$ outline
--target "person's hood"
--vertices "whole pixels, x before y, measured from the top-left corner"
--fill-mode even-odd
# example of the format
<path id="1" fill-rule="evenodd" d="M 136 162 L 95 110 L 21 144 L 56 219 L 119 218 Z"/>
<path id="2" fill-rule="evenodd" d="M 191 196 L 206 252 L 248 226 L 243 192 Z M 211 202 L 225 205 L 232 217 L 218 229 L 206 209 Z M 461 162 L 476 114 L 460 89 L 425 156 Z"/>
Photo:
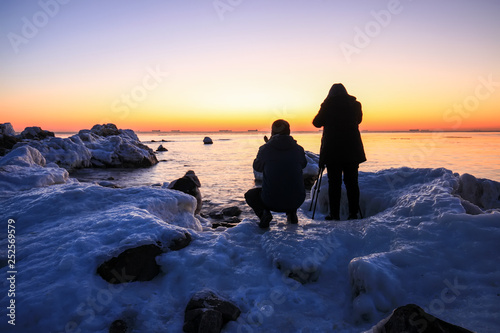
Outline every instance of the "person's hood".
<path id="1" fill-rule="evenodd" d="M 270 140 L 266 143 L 276 149 L 281 150 L 286 150 L 291 148 L 295 146 L 296 145 L 296 141 L 292 136 L 288 135 L 274 135 L 269 139 Z"/>

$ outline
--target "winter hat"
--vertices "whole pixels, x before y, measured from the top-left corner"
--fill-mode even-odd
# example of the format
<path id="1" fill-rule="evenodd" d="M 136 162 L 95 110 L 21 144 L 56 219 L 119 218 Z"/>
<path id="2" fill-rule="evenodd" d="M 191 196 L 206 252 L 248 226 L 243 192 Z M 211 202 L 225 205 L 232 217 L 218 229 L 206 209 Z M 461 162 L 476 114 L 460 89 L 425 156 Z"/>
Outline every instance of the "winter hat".
<path id="1" fill-rule="evenodd" d="M 272 125 L 272 129 L 271 134 L 272 136 L 277 134 L 280 135 L 289 135 L 290 133 L 290 126 L 288 122 L 282 119 L 278 119 L 280 120 L 276 120 Z"/>

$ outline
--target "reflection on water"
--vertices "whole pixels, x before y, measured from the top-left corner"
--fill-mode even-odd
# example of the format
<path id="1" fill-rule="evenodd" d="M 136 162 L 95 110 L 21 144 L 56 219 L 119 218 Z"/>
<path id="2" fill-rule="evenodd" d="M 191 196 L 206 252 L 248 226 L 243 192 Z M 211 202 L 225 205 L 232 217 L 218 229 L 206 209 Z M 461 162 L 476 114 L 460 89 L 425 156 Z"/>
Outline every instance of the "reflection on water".
<path id="1" fill-rule="evenodd" d="M 169 151 L 156 153 L 161 162 L 151 168 L 143 169 L 91 169 L 75 171 L 72 175 L 82 180 L 93 181 L 105 180 L 112 177 L 114 182 L 122 186 L 148 185 L 169 182 L 183 176 L 187 170 L 194 170 L 202 183 L 202 192 L 205 198 L 210 198 L 212 203 L 236 204 L 244 202 L 243 196 L 246 190 L 255 185 L 252 164 L 260 145 L 264 144 L 263 136 L 269 133 L 138 133 L 140 139 L 155 151 L 162 144 Z M 443 167 L 458 173 L 468 173 L 480 178 L 485 178 L 500 181 L 500 133 L 469 133 L 465 134 L 435 133 L 362 133 L 363 140 L 368 160 L 360 166 L 360 171 L 376 171 L 389 168 L 405 166 L 415 168 L 436 168 Z M 312 133 L 292 133 L 295 139 L 307 150 L 318 153 L 320 145 L 321 132 Z M 203 144 L 204 136 L 209 136 L 214 140 L 212 145 Z"/>

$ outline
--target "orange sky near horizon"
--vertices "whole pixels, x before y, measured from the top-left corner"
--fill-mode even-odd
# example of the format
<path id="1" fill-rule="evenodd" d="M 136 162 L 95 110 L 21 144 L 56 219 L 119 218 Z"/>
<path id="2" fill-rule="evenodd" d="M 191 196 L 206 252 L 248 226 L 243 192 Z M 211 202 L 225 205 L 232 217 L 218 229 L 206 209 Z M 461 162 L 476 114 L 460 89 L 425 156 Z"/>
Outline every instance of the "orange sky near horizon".
<path id="1" fill-rule="evenodd" d="M 272 3 L 262 0 L 243 2 L 224 13 L 217 12 L 211 2 L 194 4 L 176 0 L 168 2 L 154 0 L 147 6 L 138 2 L 108 1 L 104 3 L 94 0 L 61 4 L 54 15 L 44 14 L 38 1 L 0 3 L 0 28 L 6 37 L 0 40 L 0 123 L 10 122 L 17 132 L 34 125 L 56 132 L 89 129 L 95 124 L 111 123 L 138 131 L 169 131 L 268 130 L 273 121 L 280 118 L 288 120 L 293 131 L 315 131 L 311 123 L 333 83 L 340 82 L 362 103 L 365 118 L 359 129 L 369 131 L 406 131 L 412 129 L 459 131 L 473 130 L 500 131 L 500 45 L 497 41 L 500 28 L 500 2 L 492 1 L 477 2 L 444 0 L 438 3 L 376 0 L 347 3 L 293 0 Z M 47 22 L 35 22 L 33 18 L 47 16 Z"/>

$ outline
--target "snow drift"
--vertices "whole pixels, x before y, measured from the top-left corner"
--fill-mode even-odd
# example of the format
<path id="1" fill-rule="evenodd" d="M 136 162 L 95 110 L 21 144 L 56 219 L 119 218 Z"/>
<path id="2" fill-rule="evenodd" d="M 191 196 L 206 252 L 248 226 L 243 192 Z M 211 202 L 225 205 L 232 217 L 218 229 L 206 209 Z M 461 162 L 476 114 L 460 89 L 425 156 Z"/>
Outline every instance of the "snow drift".
<path id="1" fill-rule="evenodd" d="M 357 332 L 368 330 L 399 306 L 413 302 L 443 320 L 480 332 L 496 332 L 500 326 L 498 306 L 500 215 L 498 208 L 498 183 L 460 176 L 445 169 L 399 169 L 360 173 L 361 206 L 365 219 L 335 222 L 323 220 L 327 205 L 325 187 L 320 193 L 316 220 L 312 220 L 308 199 L 299 211 L 299 225 L 288 225 L 284 214 L 276 214 L 269 231 L 261 231 L 255 218 L 247 218 L 233 228 L 208 229 L 205 219 L 194 215 L 196 200 L 191 196 L 164 188 L 142 187 L 115 189 L 82 183 L 62 177 L 63 185 L 53 181 L 41 182 L 39 187 L 17 188 L 23 191 L 0 190 L 1 221 L 15 220 L 17 248 L 16 268 L 18 272 L 16 284 L 17 330 L 25 332 L 108 332 L 111 322 L 125 320 L 135 332 L 182 331 L 185 308 L 194 293 L 203 289 L 214 290 L 235 304 L 242 311 L 237 320 L 226 325 L 223 332 L 324 332 L 328 331 Z M 111 284 L 95 273 L 99 265 L 126 250 L 148 244 L 159 244 L 165 251 L 155 258 L 162 271 L 152 281 Z M 30 168 L 64 170 L 44 162 L 44 157 L 32 147 L 22 146 L 0 160 L 0 168 L 15 167 L 6 178 L 31 173 Z M 178 251 L 168 251 L 168 244 L 187 233 L 191 235 L 192 243 Z M 464 201 L 477 206 L 481 214 L 471 215 L 464 207 Z M 0 249 L 7 249 L 6 227 L 0 239 Z M 0 331 L 9 331 L 10 325 L 4 319 L 0 324 Z M 2 306 L 10 300 L 4 292 L 0 298 Z M 5 261 L 0 273 L 6 276 L 8 269 Z M 322 179 L 322 186 L 326 186 L 327 174 Z M 2 287 L 7 290 L 5 279 Z"/>

